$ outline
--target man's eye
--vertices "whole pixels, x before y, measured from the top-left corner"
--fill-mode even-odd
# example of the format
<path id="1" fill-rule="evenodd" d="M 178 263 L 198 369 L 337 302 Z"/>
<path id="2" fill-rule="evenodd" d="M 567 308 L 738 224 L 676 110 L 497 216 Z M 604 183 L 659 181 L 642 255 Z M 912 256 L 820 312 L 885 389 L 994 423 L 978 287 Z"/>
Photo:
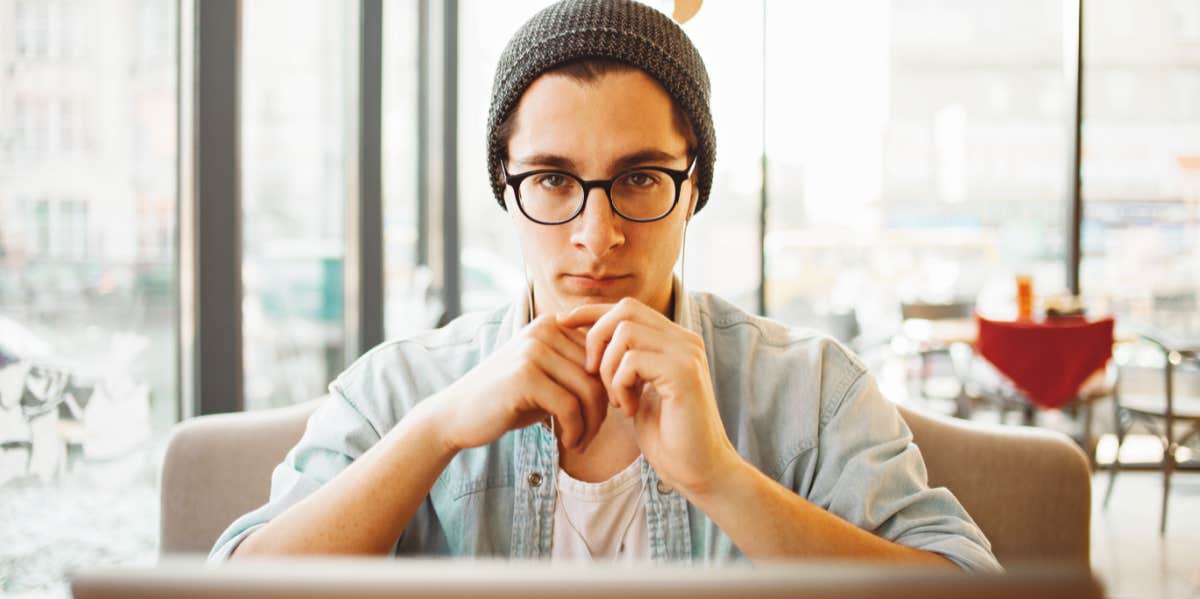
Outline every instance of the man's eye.
<path id="1" fill-rule="evenodd" d="M 647 172 L 637 172 L 631 174 L 626 177 L 626 182 L 635 187 L 649 187 L 658 183 L 658 178 L 651 173 Z"/>
<path id="2" fill-rule="evenodd" d="M 544 174 L 539 176 L 537 180 L 538 185 L 544 187 L 554 189 L 560 188 L 566 186 L 568 183 L 566 177 L 560 174 L 551 173 L 549 174 Z"/>

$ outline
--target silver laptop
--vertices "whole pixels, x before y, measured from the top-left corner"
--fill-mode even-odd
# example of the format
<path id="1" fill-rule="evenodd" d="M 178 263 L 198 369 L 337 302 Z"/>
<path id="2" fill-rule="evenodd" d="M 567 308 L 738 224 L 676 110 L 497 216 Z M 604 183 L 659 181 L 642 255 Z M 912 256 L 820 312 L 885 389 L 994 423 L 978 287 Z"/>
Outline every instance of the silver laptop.
<path id="1" fill-rule="evenodd" d="M 590 599 L 613 598 L 628 599 L 772 597 L 811 598 L 988 598 L 1011 597 L 1034 598 L 1103 597 L 1101 586 L 1087 570 L 1017 568 L 1004 575 L 970 575 L 954 571 L 857 563 L 799 562 L 710 566 L 696 565 L 650 565 L 634 566 L 583 564 L 564 565 L 522 561 L 336 558 L 262 559 L 208 566 L 201 559 L 167 558 L 154 567 L 116 567 L 84 569 L 71 575 L 71 590 L 76 599 L 150 598 L 154 597 L 258 599 L 290 597 L 366 599 L 382 598 L 497 599 L 569 596 Z"/>

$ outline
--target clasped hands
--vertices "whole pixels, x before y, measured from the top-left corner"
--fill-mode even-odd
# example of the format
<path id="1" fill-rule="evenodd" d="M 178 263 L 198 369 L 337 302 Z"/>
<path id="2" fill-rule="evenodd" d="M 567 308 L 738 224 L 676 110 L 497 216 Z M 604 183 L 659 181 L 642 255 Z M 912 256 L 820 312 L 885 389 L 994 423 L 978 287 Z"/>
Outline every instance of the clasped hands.
<path id="1" fill-rule="evenodd" d="M 488 444 L 507 432 L 553 416 L 559 423 L 562 444 L 568 451 L 583 451 L 598 432 L 611 404 L 632 419 L 641 452 L 664 481 L 689 495 L 707 493 L 722 474 L 739 465 L 741 459 L 729 441 L 719 415 L 702 338 L 632 297 L 615 303 L 583 305 L 563 315 L 541 315 L 480 364 L 434 398 L 449 412 L 444 443 L 453 451 Z"/>

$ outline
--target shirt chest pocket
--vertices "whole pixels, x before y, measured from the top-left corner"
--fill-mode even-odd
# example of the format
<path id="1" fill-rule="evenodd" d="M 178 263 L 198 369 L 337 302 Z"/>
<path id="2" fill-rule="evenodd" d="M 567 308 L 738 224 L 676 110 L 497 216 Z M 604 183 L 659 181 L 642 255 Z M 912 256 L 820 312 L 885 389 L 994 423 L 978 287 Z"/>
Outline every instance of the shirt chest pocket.
<path id="1" fill-rule="evenodd" d="M 453 486 L 449 495 L 437 511 L 446 531 L 452 554 L 463 556 L 507 556 L 510 549 L 513 518 L 513 478 L 510 474 L 474 477 Z"/>

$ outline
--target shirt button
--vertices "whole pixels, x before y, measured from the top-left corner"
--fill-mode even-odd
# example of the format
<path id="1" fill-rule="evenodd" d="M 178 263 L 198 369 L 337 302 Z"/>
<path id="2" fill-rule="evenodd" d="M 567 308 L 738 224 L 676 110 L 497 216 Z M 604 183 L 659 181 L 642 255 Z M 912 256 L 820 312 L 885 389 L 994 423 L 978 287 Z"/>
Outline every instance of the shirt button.
<path id="1" fill-rule="evenodd" d="M 660 479 L 656 485 L 657 491 L 661 494 L 665 495 L 672 492 L 672 488 L 662 481 Z"/>
<path id="2" fill-rule="evenodd" d="M 531 487 L 539 487 L 542 482 L 542 475 L 537 472 L 532 472 L 528 478 L 528 482 Z"/>

